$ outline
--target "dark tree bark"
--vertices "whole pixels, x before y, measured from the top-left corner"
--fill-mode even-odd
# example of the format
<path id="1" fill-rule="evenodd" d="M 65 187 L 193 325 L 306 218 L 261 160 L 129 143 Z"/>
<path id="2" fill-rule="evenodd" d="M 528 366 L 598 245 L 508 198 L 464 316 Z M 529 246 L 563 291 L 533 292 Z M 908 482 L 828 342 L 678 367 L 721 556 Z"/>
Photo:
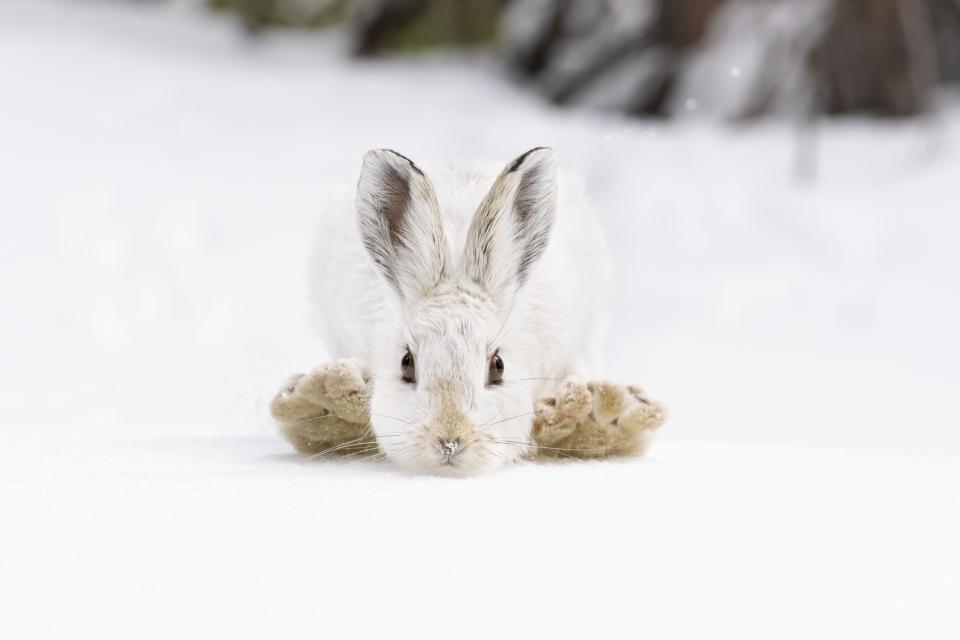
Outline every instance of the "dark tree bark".
<path id="1" fill-rule="evenodd" d="M 930 16 L 935 36 L 938 56 L 938 69 L 941 82 L 955 84 L 960 82 L 960 0 L 928 0 Z"/>
<path id="2" fill-rule="evenodd" d="M 626 111 L 633 115 L 664 117 L 669 115 L 668 110 L 682 71 L 682 58 L 686 52 L 698 46 L 703 41 L 715 12 L 728 0 L 657 0 L 655 17 L 648 38 L 650 45 L 659 49 L 662 61 L 658 72 L 640 87 L 632 103 L 626 106 Z"/>
<path id="3" fill-rule="evenodd" d="M 937 79 L 937 52 L 939 48 L 939 69 L 948 77 L 960 77 L 960 27 L 953 28 L 954 21 L 960 26 L 960 0 L 832 0 L 824 29 L 808 54 L 810 63 L 810 90 L 816 97 L 812 108 L 826 114 L 866 113 L 894 117 L 919 115 L 932 107 Z M 620 107 L 627 113 L 644 116 L 666 116 L 674 103 L 675 91 L 685 67 L 687 53 L 701 46 L 719 10 L 728 4 L 728 0 L 653 0 L 654 17 L 644 29 L 630 37 L 611 40 L 575 70 L 552 82 L 547 95 L 560 105 L 576 102 L 603 76 L 644 51 L 655 55 L 655 64 L 638 79 L 634 96 Z M 562 22 L 574 0 L 558 2 L 542 42 L 538 44 L 523 70 L 534 74 L 549 67 L 549 57 L 566 30 Z M 764 115 L 775 104 L 776 86 L 761 85 L 765 93 L 749 101 L 749 116 Z M 767 84 L 780 80 L 777 69 L 763 69 Z M 930 7 L 937 8 L 932 18 Z"/>
<path id="4" fill-rule="evenodd" d="M 556 48 L 565 36 L 565 29 L 569 12 L 574 0 L 554 0 L 547 10 L 548 14 L 543 21 L 540 27 L 523 46 L 511 53 L 511 63 L 516 71 L 525 77 L 536 76 L 545 70 L 554 54 Z"/>
<path id="5" fill-rule="evenodd" d="M 811 63 L 817 94 L 818 111 L 828 114 L 867 113 L 884 116 L 913 116 L 929 110 L 932 105 L 935 86 L 935 56 L 933 35 L 926 3 L 916 0 L 835 0 L 826 32 L 812 52 Z"/>
<path id="6" fill-rule="evenodd" d="M 655 44 L 669 47 L 678 51 L 694 47 L 701 42 L 717 9 L 721 7 L 728 0 L 656 0 L 656 17 L 653 27 L 653 40 Z"/>
<path id="7" fill-rule="evenodd" d="M 577 72 L 556 85 L 551 92 L 551 99 L 558 104 L 566 104 L 574 101 L 606 72 L 642 50 L 655 49 L 660 53 L 662 62 L 660 67 L 653 75 L 639 83 L 634 98 L 624 107 L 627 112 L 638 115 L 664 115 L 680 70 L 679 59 L 685 51 L 699 44 L 706 33 L 712 14 L 728 0 L 655 0 L 653 4 L 653 18 L 648 26 L 634 35 L 610 42 L 608 46 L 601 50 Z"/>

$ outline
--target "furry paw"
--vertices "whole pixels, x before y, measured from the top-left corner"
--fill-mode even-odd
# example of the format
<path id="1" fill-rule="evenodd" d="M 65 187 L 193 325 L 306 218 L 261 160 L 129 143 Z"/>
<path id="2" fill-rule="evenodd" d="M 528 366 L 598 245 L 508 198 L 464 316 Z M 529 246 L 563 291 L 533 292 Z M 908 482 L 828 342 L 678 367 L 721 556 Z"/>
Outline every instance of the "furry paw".
<path id="1" fill-rule="evenodd" d="M 586 459 L 643 454 L 652 434 L 665 420 L 665 410 L 646 396 L 640 388 L 603 381 L 584 382 L 570 376 L 560 384 L 555 395 L 536 400 L 533 427 L 533 438 L 540 456 Z M 280 424 L 282 434 L 302 453 L 314 454 L 339 453 L 366 453 L 377 446 L 369 427 L 371 383 L 351 360 L 340 360 L 317 367 L 307 374 L 297 374 L 287 379 L 271 403 L 271 413 Z"/>
<path id="2" fill-rule="evenodd" d="M 542 455 L 563 457 L 592 458 L 643 454 L 653 433 L 665 421 L 665 410 L 647 397 L 639 387 L 620 385 L 605 381 L 580 382 L 569 378 L 561 386 L 556 397 L 543 399 L 538 403 L 534 429 L 534 437 Z"/>
<path id="3" fill-rule="evenodd" d="M 280 423 L 282 433 L 300 452 L 316 454 L 329 451 L 352 452 L 361 447 L 368 447 L 372 437 L 369 433 L 369 388 L 359 369 L 351 360 L 340 360 L 316 368 L 307 374 L 297 374 L 288 378 L 271 402 L 271 414 Z"/>
<path id="4" fill-rule="evenodd" d="M 348 421 L 363 424 L 369 423 L 369 406 L 370 392 L 361 372 L 355 363 L 345 358 L 337 361 L 319 366 L 298 381 L 295 393 L 311 402 L 319 405 Z"/>
<path id="5" fill-rule="evenodd" d="M 540 446 L 552 446 L 571 436 L 580 422 L 586 418 L 592 407 L 591 393 L 586 384 L 572 376 L 560 383 L 556 396 L 550 396 L 539 399 L 536 403 L 533 430 L 534 439 Z"/>

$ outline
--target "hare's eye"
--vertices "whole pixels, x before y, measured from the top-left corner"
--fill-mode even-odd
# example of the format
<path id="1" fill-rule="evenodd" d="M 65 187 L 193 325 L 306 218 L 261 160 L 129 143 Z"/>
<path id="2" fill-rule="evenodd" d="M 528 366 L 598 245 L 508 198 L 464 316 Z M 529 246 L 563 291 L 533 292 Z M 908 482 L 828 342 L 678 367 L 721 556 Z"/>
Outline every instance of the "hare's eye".
<path id="1" fill-rule="evenodd" d="M 502 381 L 504 370 L 504 363 L 501 357 L 495 353 L 491 358 L 489 362 L 488 375 L 488 384 L 500 384 Z"/>
<path id="2" fill-rule="evenodd" d="M 404 381 L 408 383 L 414 383 L 416 380 L 416 373 L 414 357 L 408 350 L 404 355 L 401 361 L 401 374 Z"/>

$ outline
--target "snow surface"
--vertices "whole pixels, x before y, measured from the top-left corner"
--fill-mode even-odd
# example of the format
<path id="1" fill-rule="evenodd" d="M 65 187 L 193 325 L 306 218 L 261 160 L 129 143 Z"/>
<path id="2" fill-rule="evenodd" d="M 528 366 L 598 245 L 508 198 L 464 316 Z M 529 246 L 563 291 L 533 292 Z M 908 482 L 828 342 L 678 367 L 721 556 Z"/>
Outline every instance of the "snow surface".
<path id="1" fill-rule="evenodd" d="M 735 130 L 695 120 L 672 125 L 636 122 L 594 112 L 556 111 L 503 79 L 489 60 L 455 57 L 358 63 L 344 59 L 338 37 L 286 34 L 249 42 L 228 21 L 199 14 L 188 6 L 10 1 L 0 4 L 0 292 L 0 638 L 252 637 L 957 637 L 960 588 L 960 336 L 957 108 L 949 104 L 930 122 L 892 125 L 852 120 L 806 130 L 782 123 Z M 389 145 L 417 158 L 510 158 L 539 143 L 555 146 L 564 164 L 582 171 L 605 221 L 619 274 L 605 367 L 611 378 L 642 383 L 673 412 L 648 459 L 617 462 L 527 465 L 468 480 L 408 476 L 381 464 L 302 461 L 275 435 L 265 407 L 282 378 L 326 358 L 306 326 L 304 268 L 321 197 L 328 186 L 352 183 L 364 150 Z M 729 60 L 717 68 L 748 68 L 747 61 Z"/>

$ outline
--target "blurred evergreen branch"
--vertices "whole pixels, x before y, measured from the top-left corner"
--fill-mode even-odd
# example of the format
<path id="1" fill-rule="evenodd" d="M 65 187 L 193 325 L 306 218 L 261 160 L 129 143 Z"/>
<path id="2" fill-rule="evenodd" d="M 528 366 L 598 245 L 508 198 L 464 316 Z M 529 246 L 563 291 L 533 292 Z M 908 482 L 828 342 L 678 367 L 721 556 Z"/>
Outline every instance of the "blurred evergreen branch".
<path id="1" fill-rule="evenodd" d="M 358 55 L 374 55 L 384 51 L 399 52 L 414 51 L 450 45 L 462 47 L 484 45 L 494 42 L 497 33 L 504 0 L 368 0 L 357 3 L 358 12 L 353 21 L 353 52 Z"/>
<path id="2" fill-rule="evenodd" d="M 249 32 L 256 33 L 267 27 L 321 28 L 341 23 L 345 18 L 350 0 L 206 0 L 208 6 L 215 10 L 230 12 L 238 15 Z"/>
<path id="3" fill-rule="evenodd" d="M 446 46 L 472 46 L 489 44 L 495 40 L 502 8 L 506 0 L 205 0 L 211 8 L 235 13 L 250 31 L 255 33 L 267 27 L 320 28 L 347 22 L 352 38 L 354 54 L 367 56 L 387 52 L 408 52 Z"/>

